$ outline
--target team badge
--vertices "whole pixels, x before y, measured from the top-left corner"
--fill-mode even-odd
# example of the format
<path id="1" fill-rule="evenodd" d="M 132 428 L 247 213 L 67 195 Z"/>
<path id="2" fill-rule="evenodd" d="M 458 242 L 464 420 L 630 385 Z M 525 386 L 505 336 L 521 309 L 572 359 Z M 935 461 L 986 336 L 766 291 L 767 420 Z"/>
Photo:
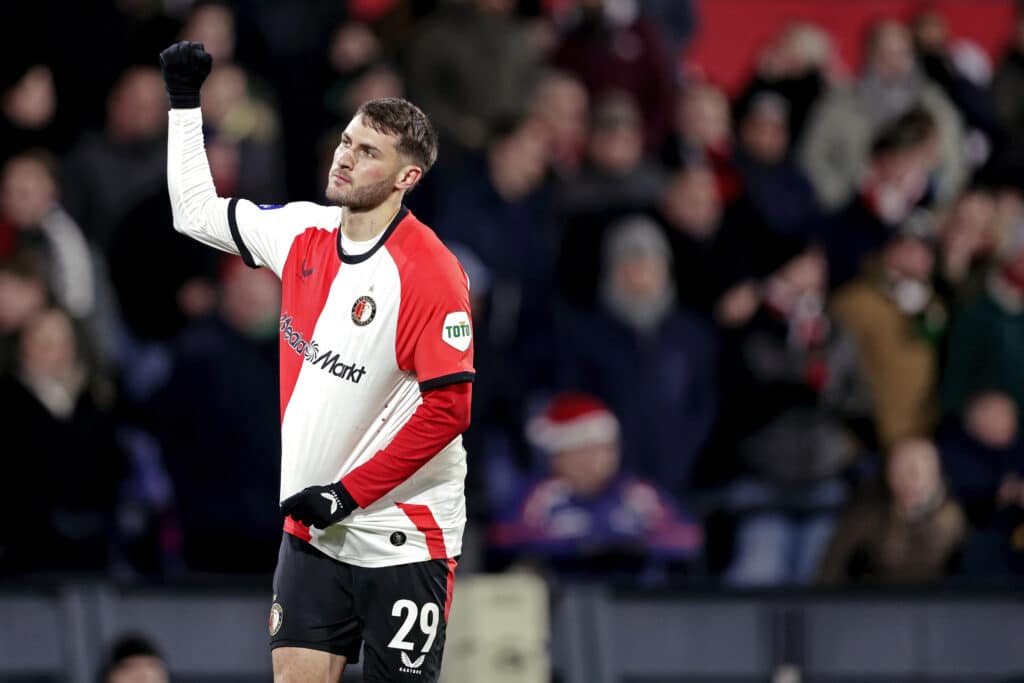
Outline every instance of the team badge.
<path id="1" fill-rule="evenodd" d="M 370 296 L 360 296 L 355 302 L 351 311 L 351 317 L 353 322 L 358 326 L 365 326 L 372 322 L 376 313 L 376 303 Z"/>
<path id="2" fill-rule="evenodd" d="M 280 629 L 283 622 L 283 608 L 278 602 L 274 602 L 271 608 L 269 617 L 268 628 L 270 636 L 276 636 Z"/>

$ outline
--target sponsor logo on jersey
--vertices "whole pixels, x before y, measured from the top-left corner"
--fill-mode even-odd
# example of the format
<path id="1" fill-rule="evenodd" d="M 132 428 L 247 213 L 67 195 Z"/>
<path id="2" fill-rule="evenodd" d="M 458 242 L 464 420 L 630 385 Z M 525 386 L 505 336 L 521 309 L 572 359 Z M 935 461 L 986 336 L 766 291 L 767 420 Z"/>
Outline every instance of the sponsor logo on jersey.
<path id="1" fill-rule="evenodd" d="M 367 372 L 365 366 L 356 367 L 354 363 L 350 364 L 342 362 L 339 354 L 331 350 L 321 352 L 315 340 L 306 340 L 303 334 L 293 329 L 293 316 L 285 312 L 280 319 L 280 328 L 282 339 L 295 353 L 303 357 L 305 361 L 317 366 L 322 370 L 328 371 L 334 376 L 358 384 Z"/>
<path id="2" fill-rule="evenodd" d="M 358 326 L 365 326 L 372 322 L 376 313 L 376 303 L 370 296 L 360 296 L 354 303 L 351 312 L 352 321 Z"/>
<path id="3" fill-rule="evenodd" d="M 460 351 L 465 351 L 469 348 L 472 338 L 472 329 L 469 317 L 466 312 L 459 311 L 447 314 L 443 322 L 441 333 L 442 341 L 447 344 Z"/>
<path id="4" fill-rule="evenodd" d="M 279 631 L 283 622 L 283 608 L 276 600 L 272 605 L 270 612 L 268 624 L 268 628 L 270 636 L 275 636 Z"/>
<path id="5" fill-rule="evenodd" d="M 271 210 L 281 208 L 284 204 L 256 204 L 260 210 Z"/>

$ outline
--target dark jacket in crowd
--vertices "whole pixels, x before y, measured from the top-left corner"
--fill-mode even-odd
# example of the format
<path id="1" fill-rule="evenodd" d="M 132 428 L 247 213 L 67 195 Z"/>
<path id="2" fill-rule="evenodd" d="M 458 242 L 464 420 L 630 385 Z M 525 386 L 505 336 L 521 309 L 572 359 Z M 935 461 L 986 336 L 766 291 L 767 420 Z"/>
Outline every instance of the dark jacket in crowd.
<path id="1" fill-rule="evenodd" d="M 649 336 L 642 336 L 605 312 L 565 314 L 561 320 L 558 369 L 564 386 L 591 393 L 605 401 L 621 421 L 623 468 L 660 484 L 672 495 L 685 500 L 694 463 L 709 435 L 716 411 L 715 365 L 716 355 L 714 335 L 707 322 L 678 309 Z"/>
<path id="2" fill-rule="evenodd" d="M 816 195 L 804 171 L 790 156 L 777 163 L 770 164 L 754 159 L 741 148 L 734 153 L 734 161 L 743 179 L 744 192 L 749 202 L 770 230 L 786 235 L 805 236 L 813 227 L 813 223 L 820 213 Z"/>
<path id="3" fill-rule="evenodd" d="M 721 384 L 723 395 L 722 418 L 719 425 L 720 443 L 735 454 L 737 469 L 767 482 L 783 485 L 819 481 L 836 475 L 852 462 L 857 453 L 852 437 L 863 431 L 870 408 L 854 342 L 834 321 L 824 316 L 793 324 L 764 305 L 747 324 L 725 335 L 722 349 Z"/>
<path id="4" fill-rule="evenodd" d="M 280 427 L 276 335 L 256 343 L 217 319 L 206 319 L 190 325 L 175 344 L 173 375 L 149 405 L 150 425 L 163 448 L 165 463 L 175 492 L 177 513 L 184 539 L 183 556 L 189 570 L 218 572 L 264 572 L 273 569 L 281 536 L 282 518 L 279 511 Z"/>
<path id="5" fill-rule="evenodd" d="M 1012 473 L 1024 479 L 1024 440 L 1018 438 L 1006 448 L 997 449 L 980 442 L 965 429 L 960 419 L 950 418 L 939 430 L 938 444 L 944 469 L 952 492 L 963 505 L 969 521 L 976 527 L 988 527 L 997 523 L 997 518 L 1004 515 L 996 506 L 997 493 L 1004 478 Z"/>
<path id="6" fill-rule="evenodd" d="M 0 378 L 0 404 L 3 408 L 0 426 L 4 435 L 3 461 L 4 474 L 0 479 L 0 573 L 52 571 L 103 571 L 109 566 L 114 538 L 115 521 L 114 517 L 120 483 L 126 478 L 128 467 L 124 454 L 117 444 L 113 414 L 86 389 L 79 395 L 70 415 L 64 418 L 53 415 L 19 378 L 9 374 Z"/>
<path id="7" fill-rule="evenodd" d="M 987 290 L 971 304 L 957 313 L 951 328 L 941 386 L 942 406 L 945 414 L 959 414 L 970 398 L 981 391 L 997 390 L 1009 394 L 1019 406 L 1024 406 L 1024 336 L 1024 312 L 1012 312 L 1000 305 Z"/>
<path id="8" fill-rule="evenodd" d="M 818 223 L 817 235 L 825 249 L 828 262 L 829 287 L 832 291 L 851 280 L 861 272 L 865 258 L 881 249 L 894 233 L 894 228 L 888 225 L 881 220 L 864 197 L 858 193 L 839 211 L 823 217 Z"/>

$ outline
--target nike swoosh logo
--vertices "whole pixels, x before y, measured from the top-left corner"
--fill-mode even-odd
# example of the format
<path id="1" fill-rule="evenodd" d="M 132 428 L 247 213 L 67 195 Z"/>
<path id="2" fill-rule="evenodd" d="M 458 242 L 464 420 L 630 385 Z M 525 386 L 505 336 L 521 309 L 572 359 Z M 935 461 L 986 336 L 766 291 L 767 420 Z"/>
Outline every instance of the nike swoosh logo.
<path id="1" fill-rule="evenodd" d="M 315 269 L 313 268 L 306 268 L 306 262 L 304 259 L 301 264 L 301 276 L 304 278 L 309 276 L 313 274 Z"/>

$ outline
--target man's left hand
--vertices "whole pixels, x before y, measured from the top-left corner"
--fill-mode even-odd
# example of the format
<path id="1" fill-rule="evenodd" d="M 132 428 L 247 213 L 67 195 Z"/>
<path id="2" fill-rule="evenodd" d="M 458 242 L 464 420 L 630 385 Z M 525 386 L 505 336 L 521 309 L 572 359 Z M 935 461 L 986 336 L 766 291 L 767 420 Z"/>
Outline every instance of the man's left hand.
<path id="1" fill-rule="evenodd" d="M 358 506 L 352 497 L 340 482 L 324 486 L 310 486 L 280 502 L 281 513 L 307 526 L 323 529 L 339 522 L 349 515 Z"/>

